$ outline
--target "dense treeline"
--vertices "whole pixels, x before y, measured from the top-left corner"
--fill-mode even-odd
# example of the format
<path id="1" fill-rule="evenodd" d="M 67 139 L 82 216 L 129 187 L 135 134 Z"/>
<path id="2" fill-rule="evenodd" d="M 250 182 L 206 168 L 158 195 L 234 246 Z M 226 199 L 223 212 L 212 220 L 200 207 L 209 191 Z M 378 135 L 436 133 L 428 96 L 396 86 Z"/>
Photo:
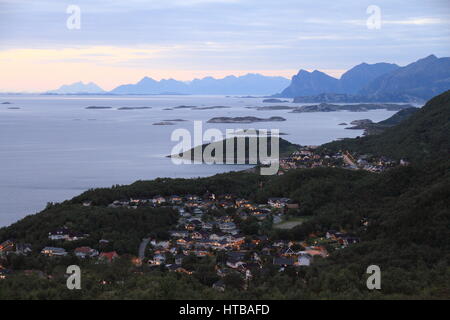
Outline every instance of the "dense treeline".
<path id="1" fill-rule="evenodd" d="M 144 237 L 155 236 L 162 238 L 167 237 L 167 231 L 177 222 L 177 212 L 167 208 L 148 208 L 128 209 L 96 207 L 84 207 L 79 204 L 58 204 L 49 206 L 43 212 L 28 216 L 9 227 L 0 229 L 0 239 L 9 239 L 32 244 L 34 250 L 39 252 L 44 246 L 52 246 L 63 247 L 68 250 L 72 250 L 77 247 L 84 246 L 98 247 L 99 240 L 104 239 L 111 243 L 111 247 L 103 248 L 106 250 L 115 250 L 119 253 L 133 253 L 137 255 L 139 244 Z M 48 239 L 48 234 L 64 226 L 75 232 L 89 234 L 88 238 L 75 242 L 67 242 L 62 243 Z"/>
<path id="2" fill-rule="evenodd" d="M 260 187 L 260 184 L 269 178 L 252 173 L 232 172 L 231 173 L 221 174 L 206 178 L 188 179 L 178 179 L 160 178 L 150 181 L 138 181 L 130 185 L 124 186 L 115 186 L 111 188 L 100 188 L 90 190 L 71 200 L 70 203 L 80 203 L 83 201 L 92 201 L 96 205 L 106 205 L 118 199 L 143 198 L 151 198 L 157 195 L 169 196 L 170 195 L 182 195 L 191 194 L 202 195 L 208 192 L 219 194 L 233 194 L 242 197 L 249 197 L 256 190 Z"/>

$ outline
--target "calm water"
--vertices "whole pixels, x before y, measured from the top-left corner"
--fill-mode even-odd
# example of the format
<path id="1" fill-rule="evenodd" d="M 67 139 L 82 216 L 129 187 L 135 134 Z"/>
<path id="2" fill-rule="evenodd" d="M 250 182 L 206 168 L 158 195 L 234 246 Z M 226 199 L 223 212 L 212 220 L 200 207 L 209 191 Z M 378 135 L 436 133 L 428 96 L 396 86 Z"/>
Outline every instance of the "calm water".
<path id="1" fill-rule="evenodd" d="M 42 210 L 48 202 L 57 202 L 68 199 L 92 187 L 108 187 L 114 184 L 127 184 L 140 179 L 151 179 L 157 177 L 193 177 L 206 176 L 221 172 L 243 169 L 243 166 L 175 165 L 166 157 L 176 143 L 170 140 L 171 132 L 177 128 L 188 128 L 192 133 L 194 120 L 204 120 L 204 129 L 214 127 L 224 131 L 228 128 L 258 128 L 277 129 L 288 134 L 285 138 L 294 143 L 310 145 L 320 144 L 339 138 L 361 135 L 360 130 L 346 130 L 339 123 L 368 118 L 377 121 L 385 119 L 395 113 L 382 110 L 356 113 L 346 112 L 293 114 L 288 111 L 258 111 L 245 108 L 251 106 L 263 106 L 262 99 L 256 98 L 245 99 L 214 96 L 155 96 L 121 97 L 95 96 L 81 97 L 23 96 L 0 96 L 0 102 L 10 101 L 12 105 L 0 104 L 0 226 L 8 225 L 27 215 Z M 287 118 L 286 122 L 246 124 L 206 124 L 207 119 L 219 116 L 256 116 L 261 117 L 280 116 Z M 230 109 L 196 110 L 184 109 L 162 110 L 180 105 L 199 106 L 230 106 Z M 153 123 L 178 118 L 189 120 L 172 126 L 154 126 Z M 86 110 L 87 106 L 110 106 L 114 109 L 100 110 Z M 120 107 L 152 107 L 151 109 L 135 110 L 116 110 Z M 18 106 L 18 110 L 7 109 Z"/>

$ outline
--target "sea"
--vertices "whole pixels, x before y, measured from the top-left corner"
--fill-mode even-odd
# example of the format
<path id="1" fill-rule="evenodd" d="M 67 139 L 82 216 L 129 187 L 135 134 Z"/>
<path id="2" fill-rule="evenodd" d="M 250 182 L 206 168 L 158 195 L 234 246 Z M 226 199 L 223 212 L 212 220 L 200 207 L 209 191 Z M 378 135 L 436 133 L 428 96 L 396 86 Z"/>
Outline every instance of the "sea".
<path id="1" fill-rule="evenodd" d="M 28 215 L 41 211 L 48 202 L 60 202 L 71 198 L 91 188 L 104 187 L 120 184 L 129 184 L 137 180 L 146 180 L 161 177 L 181 178 L 202 177 L 224 172 L 242 170 L 249 166 L 192 164 L 176 165 L 167 156 L 179 141 L 171 141 L 171 135 L 175 129 L 185 128 L 193 133 L 195 121 L 202 121 L 203 129 L 215 128 L 225 133 L 225 129 L 279 129 L 290 142 L 303 145 L 318 145 L 341 138 L 358 136 L 362 134 L 362 130 L 347 130 L 345 125 L 340 124 L 362 119 L 380 121 L 392 116 L 395 112 L 384 110 L 364 112 L 290 113 L 290 110 L 270 110 L 258 111 L 253 107 L 278 105 L 301 106 L 293 103 L 264 103 L 260 97 L 162 95 L 154 96 L 94 96 L 0 95 L 0 226 L 7 226 Z M 285 118 L 285 122 L 261 122 L 250 124 L 224 124 L 206 123 L 212 117 L 233 117 L 252 116 L 263 118 L 278 116 Z M 187 121 L 173 121 L 174 125 L 154 125 L 155 123 L 179 119 Z M 106 109 L 86 109 L 91 106 L 110 108 Z M 175 108 L 179 106 L 194 106 L 199 108 Z M 223 106 L 228 108 L 201 108 Z"/>

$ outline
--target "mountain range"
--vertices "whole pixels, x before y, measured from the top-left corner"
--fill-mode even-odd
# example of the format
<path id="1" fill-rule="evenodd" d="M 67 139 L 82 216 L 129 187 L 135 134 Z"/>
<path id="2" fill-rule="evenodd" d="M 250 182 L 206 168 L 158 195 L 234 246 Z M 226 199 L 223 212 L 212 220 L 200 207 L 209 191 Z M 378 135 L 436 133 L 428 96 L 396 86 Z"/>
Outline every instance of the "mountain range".
<path id="1" fill-rule="evenodd" d="M 232 75 L 219 79 L 207 77 L 190 81 L 181 81 L 173 79 L 163 79 L 158 81 L 146 76 L 135 84 L 129 84 L 121 85 L 110 91 L 106 92 L 94 83 L 86 83 L 79 82 L 69 85 L 63 85 L 58 89 L 47 92 L 47 94 L 113 94 L 120 95 L 175 94 L 235 95 L 257 95 L 287 98 L 294 98 L 294 102 L 301 103 L 363 103 L 386 102 L 423 102 L 438 94 L 450 89 L 450 57 L 437 58 L 434 54 L 402 67 L 391 63 L 359 64 L 347 71 L 338 79 L 318 70 L 311 72 L 301 69 L 290 81 L 283 77 L 266 76 L 259 74 L 249 74 L 237 77 Z"/>
<path id="2" fill-rule="evenodd" d="M 100 87 L 94 83 L 93 82 L 87 83 L 86 84 L 82 82 L 78 82 L 71 84 L 67 85 L 63 85 L 59 88 L 55 90 L 48 91 L 47 94 L 101 94 L 106 92 Z"/>
<path id="3" fill-rule="evenodd" d="M 229 95 L 233 94 L 254 95 L 269 95 L 282 89 L 289 85 L 289 80 L 282 77 L 274 77 L 257 74 L 249 74 L 237 77 L 232 75 L 221 79 L 216 79 L 212 77 L 207 77 L 186 82 L 170 79 L 157 81 L 149 77 L 145 77 L 136 84 L 132 84 L 122 85 L 112 90 L 110 93 L 115 94 L 182 94 L 214 94 Z"/>
<path id="4" fill-rule="evenodd" d="M 306 96 L 317 95 L 325 93 L 339 93 L 352 94 L 356 93 L 363 88 L 364 85 L 382 75 L 399 68 L 400 67 L 394 64 L 383 63 L 371 64 L 363 63 L 356 66 L 344 73 L 340 79 L 337 79 L 317 70 L 311 72 L 301 69 L 298 74 L 293 77 L 291 83 L 279 96 L 294 98 L 300 96 Z"/>
<path id="5" fill-rule="evenodd" d="M 369 64 L 363 63 L 354 67 L 342 75 L 339 80 L 317 70 L 310 72 L 303 70 L 293 77 L 290 85 L 274 97 L 286 97 L 295 98 L 294 102 L 303 103 L 342 102 L 412 102 L 425 101 L 438 94 L 450 89 L 450 57 L 439 58 L 432 55 L 402 67 L 394 64 L 384 63 Z"/>

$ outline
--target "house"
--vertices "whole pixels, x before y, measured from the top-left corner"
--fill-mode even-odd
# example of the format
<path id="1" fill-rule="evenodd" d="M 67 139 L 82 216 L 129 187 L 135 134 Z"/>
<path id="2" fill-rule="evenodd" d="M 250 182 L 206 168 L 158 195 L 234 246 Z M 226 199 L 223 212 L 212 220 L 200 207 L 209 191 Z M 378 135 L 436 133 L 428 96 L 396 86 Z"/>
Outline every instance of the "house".
<path id="1" fill-rule="evenodd" d="M 108 207 L 113 208 L 128 207 L 129 205 L 129 204 L 128 200 L 127 200 L 123 199 L 125 200 L 116 200 L 112 203 L 109 205 L 108 206 Z"/>
<path id="2" fill-rule="evenodd" d="M 99 252 L 96 250 L 89 247 L 79 247 L 74 250 L 75 257 L 76 256 L 80 258 L 85 258 L 89 257 L 90 258 L 95 257 L 99 255 Z"/>
<path id="3" fill-rule="evenodd" d="M 204 222 L 202 225 L 202 229 L 205 230 L 211 230 L 213 229 L 213 225 L 212 223 L 208 223 Z"/>
<path id="4" fill-rule="evenodd" d="M 5 253 L 10 252 L 14 250 L 15 244 L 12 240 L 7 240 L 0 244 L 0 253 Z"/>
<path id="5" fill-rule="evenodd" d="M 290 200 L 289 198 L 269 198 L 268 201 L 268 205 L 272 207 L 273 208 L 283 208 L 287 205 Z"/>
<path id="6" fill-rule="evenodd" d="M 64 227 L 51 232 L 49 232 L 48 238 L 51 240 L 67 240 L 69 237 L 70 231 L 68 228 Z"/>
<path id="7" fill-rule="evenodd" d="M 200 197 L 196 195 L 186 195 L 186 199 L 189 201 L 196 201 L 200 200 Z"/>
<path id="8" fill-rule="evenodd" d="M 169 201 L 172 203 L 181 203 L 183 199 L 182 198 L 182 197 L 177 195 L 173 195 L 169 197 Z"/>
<path id="9" fill-rule="evenodd" d="M 197 207 L 198 208 L 194 208 L 193 210 L 193 214 L 198 215 L 202 215 L 203 213 L 202 209 L 201 209 Z"/>
<path id="10" fill-rule="evenodd" d="M 68 241 L 76 241 L 84 239 L 89 235 L 85 234 L 76 232 L 71 232 L 67 235 L 69 236 L 65 239 Z"/>
<path id="11" fill-rule="evenodd" d="M 237 251 L 227 252 L 227 260 L 226 264 L 231 268 L 233 268 L 235 269 L 239 267 L 244 265 L 245 254 L 247 253 L 243 252 Z"/>
<path id="12" fill-rule="evenodd" d="M 288 246 L 288 242 L 287 241 L 279 240 L 277 242 L 276 240 L 273 244 L 273 247 L 279 247 L 279 248 Z"/>
<path id="13" fill-rule="evenodd" d="M 227 266 L 231 268 L 236 269 L 240 267 L 242 267 L 246 264 L 242 261 L 244 259 L 234 258 L 228 258 L 226 264 Z"/>
<path id="14" fill-rule="evenodd" d="M 16 254 L 23 255 L 27 255 L 32 252 L 32 248 L 31 244 L 23 243 L 19 243 L 17 244 L 16 245 Z"/>
<path id="15" fill-rule="evenodd" d="M 193 232 L 191 236 L 193 240 L 194 239 L 198 240 L 201 239 L 207 239 L 209 238 L 209 234 L 207 232 L 203 231 L 197 231 Z"/>
<path id="16" fill-rule="evenodd" d="M 214 233 L 209 236 L 209 239 L 213 240 L 218 241 L 225 239 L 226 236 L 227 235 L 221 232 L 217 232 L 219 233 Z"/>
<path id="17" fill-rule="evenodd" d="M 62 248 L 54 247 L 46 247 L 41 250 L 41 254 L 51 257 L 52 256 L 66 256 L 67 254 L 66 250 Z"/>
<path id="18" fill-rule="evenodd" d="M 157 205 L 161 205 L 166 203 L 166 199 L 162 196 L 155 196 L 152 200 L 153 203 Z"/>
<path id="19" fill-rule="evenodd" d="M 178 231 L 180 230 L 177 230 L 173 231 L 169 231 L 170 236 L 173 238 L 185 238 L 189 237 L 189 232 L 184 230 Z"/>
<path id="20" fill-rule="evenodd" d="M 195 250 L 192 251 L 192 252 L 195 256 L 200 257 L 210 256 L 211 255 L 207 250 L 197 249 Z"/>
<path id="21" fill-rule="evenodd" d="M 165 263 L 166 259 L 164 255 L 160 254 L 155 254 L 152 259 L 149 260 L 149 264 L 154 265 L 160 265 Z"/>
<path id="22" fill-rule="evenodd" d="M 221 223 L 219 226 L 220 230 L 223 232 L 233 232 L 236 228 L 236 227 L 235 223 L 231 222 L 227 222 L 225 223 Z"/>
<path id="23" fill-rule="evenodd" d="M 274 257 L 273 260 L 273 264 L 276 265 L 283 266 L 281 267 L 293 266 L 295 261 L 294 258 L 278 257 Z"/>
<path id="24" fill-rule="evenodd" d="M 160 241 L 158 242 L 154 240 L 152 240 L 151 242 L 151 246 L 152 245 L 156 248 L 161 248 L 165 249 L 169 248 L 170 244 L 170 242 L 168 241 Z"/>
<path id="25" fill-rule="evenodd" d="M 111 251 L 113 252 L 104 252 L 100 253 L 99 258 L 99 260 L 107 262 L 109 262 L 109 263 L 118 258 L 119 258 L 119 256 L 116 251 Z"/>
<path id="26" fill-rule="evenodd" d="M 301 254 L 298 256 L 297 265 L 300 266 L 308 266 L 310 265 L 312 260 L 312 256 L 308 254 Z"/>

